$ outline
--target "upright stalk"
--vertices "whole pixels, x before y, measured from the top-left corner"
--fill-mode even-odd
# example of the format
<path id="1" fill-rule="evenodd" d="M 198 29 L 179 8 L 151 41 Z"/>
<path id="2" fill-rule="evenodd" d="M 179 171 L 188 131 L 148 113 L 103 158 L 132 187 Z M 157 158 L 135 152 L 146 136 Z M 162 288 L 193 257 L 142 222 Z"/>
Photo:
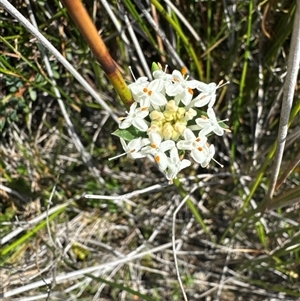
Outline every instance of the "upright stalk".
<path id="1" fill-rule="evenodd" d="M 118 69 L 96 28 L 85 8 L 80 0 L 62 0 L 62 2 L 75 23 L 95 56 L 96 60 L 99 62 L 110 81 L 123 102 L 127 108 L 133 103 L 133 99 L 130 91 L 122 75 Z"/>
<path id="2" fill-rule="evenodd" d="M 288 61 L 287 69 L 287 73 L 285 81 L 283 88 L 283 99 L 281 108 L 281 112 L 278 135 L 277 140 L 277 147 L 275 156 L 275 160 L 271 176 L 271 180 L 267 196 L 267 204 L 271 201 L 274 193 L 278 177 L 282 160 L 285 144 L 287 137 L 288 128 L 288 124 L 292 107 L 296 83 L 299 69 L 300 57 L 300 2 L 297 0 L 292 34 L 291 41 L 290 51 Z"/>

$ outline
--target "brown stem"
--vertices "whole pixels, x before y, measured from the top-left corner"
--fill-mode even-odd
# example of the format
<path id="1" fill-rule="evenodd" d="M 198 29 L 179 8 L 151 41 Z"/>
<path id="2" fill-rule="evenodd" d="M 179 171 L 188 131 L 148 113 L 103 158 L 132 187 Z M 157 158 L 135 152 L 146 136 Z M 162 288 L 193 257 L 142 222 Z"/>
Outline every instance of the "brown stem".
<path id="1" fill-rule="evenodd" d="M 96 28 L 85 8 L 80 0 L 61 0 L 64 5 L 67 9 L 70 15 L 95 56 L 97 60 L 100 64 L 126 107 L 130 107 L 133 102 L 132 95 L 122 75 L 118 69 L 108 50 L 101 37 L 98 33 Z"/>

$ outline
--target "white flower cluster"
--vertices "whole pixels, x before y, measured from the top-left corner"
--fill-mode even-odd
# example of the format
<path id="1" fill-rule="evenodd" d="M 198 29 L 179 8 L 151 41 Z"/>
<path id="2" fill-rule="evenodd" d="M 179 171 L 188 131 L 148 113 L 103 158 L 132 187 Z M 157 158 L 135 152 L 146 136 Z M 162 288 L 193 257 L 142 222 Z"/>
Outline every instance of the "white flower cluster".
<path id="1" fill-rule="evenodd" d="M 153 72 L 154 80 L 150 81 L 145 77 L 140 77 L 133 83 L 129 85 L 131 91 L 135 102 L 131 106 L 127 116 L 121 119 L 118 132 L 123 148 L 128 156 L 133 159 L 144 157 L 151 154 L 160 168 L 165 172 L 167 179 L 171 181 L 177 176 L 178 172 L 187 167 L 191 164 L 190 160 L 182 158 L 186 151 L 190 151 L 191 157 L 203 167 L 207 166 L 215 154 L 215 150 L 214 145 L 207 142 L 207 138 L 212 132 L 219 136 L 223 135 L 225 129 L 220 124 L 215 115 L 213 108 L 216 98 L 216 91 L 219 86 L 214 83 L 206 84 L 196 80 L 189 80 L 184 67 L 181 72 L 175 69 L 171 75 L 160 69 Z M 131 140 L 126 142 L 120 133 L 133 128 L 138 135 Z M 197 108 L 208 107 L 205 115 Z M 194 89 L 198 90 L 199 94 L 193 99 Z"/>

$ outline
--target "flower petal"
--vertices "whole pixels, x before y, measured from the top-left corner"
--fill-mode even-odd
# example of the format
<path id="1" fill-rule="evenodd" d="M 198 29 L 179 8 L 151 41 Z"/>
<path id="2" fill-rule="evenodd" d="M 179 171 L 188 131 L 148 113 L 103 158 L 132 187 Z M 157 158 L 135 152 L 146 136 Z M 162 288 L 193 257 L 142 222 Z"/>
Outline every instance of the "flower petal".
<path id="1" fill-rule="evenodd" d="M 144 119 L 140 118 L 135 118 L 132 122 L 133 125 L 138 129 L 143 132 L 146 132 L 148 128 L 148 125 Z"/>

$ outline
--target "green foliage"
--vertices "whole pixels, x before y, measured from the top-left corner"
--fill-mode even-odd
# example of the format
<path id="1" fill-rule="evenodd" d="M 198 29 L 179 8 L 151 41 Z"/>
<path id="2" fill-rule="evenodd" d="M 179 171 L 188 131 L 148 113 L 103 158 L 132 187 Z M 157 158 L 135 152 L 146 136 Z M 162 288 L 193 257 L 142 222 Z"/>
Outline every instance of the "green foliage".
<path id="1" fill-rule="evenodd" d="M 133 126 L 128 127 L 130 128 L 124 129 L 118 129 L 112 133 L 114 135 L 125 140 L 126 141 L 130 141 L 134 139 L 135 138 L 140 137 L 144 134 L 138 130 L 138 129 Z"/>
<path id="2" fill-rule="evenodd" d="M 18 114 L 24 112 L 26 112 L 26 105 L 23 97 L 15 97 L 14 94 L 16 94 L 18 88 L 22 88 L 20 80 L 16 82 L 12 81 L 6 81 L 7 87 L 11 86 L 10 89 L 11 94 L 1 100 L 0 107 L 0 131 L 2 131 L 6 123 L 10 124 L 11 123 L 17 121 L 19 121 L 19 117 Z"/>

